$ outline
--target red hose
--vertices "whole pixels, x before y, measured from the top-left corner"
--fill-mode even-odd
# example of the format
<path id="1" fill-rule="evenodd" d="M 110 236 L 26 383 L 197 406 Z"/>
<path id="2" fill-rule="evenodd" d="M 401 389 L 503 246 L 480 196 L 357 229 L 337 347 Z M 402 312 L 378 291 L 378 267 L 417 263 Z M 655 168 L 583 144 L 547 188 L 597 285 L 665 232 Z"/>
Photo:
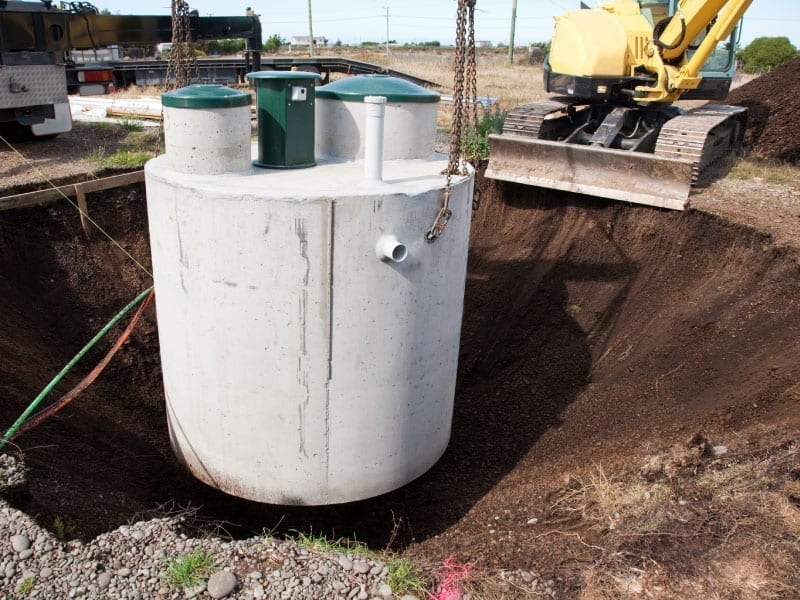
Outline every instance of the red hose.
<path id="1" fill-rule="evenodd" d="M 73 400 L 94 382 L 128 338 L 140 320 L 145 309 L 154 298 L 154 290 L 151 291 L 139 307 L 133 318 L 106 355 L 84 379 L 52 405 L 36 414 L 26 421 L 9 440 L 14 440 L 21 434 L 30 430 L 37 426 L 42 422 L 59 411 Z"/>

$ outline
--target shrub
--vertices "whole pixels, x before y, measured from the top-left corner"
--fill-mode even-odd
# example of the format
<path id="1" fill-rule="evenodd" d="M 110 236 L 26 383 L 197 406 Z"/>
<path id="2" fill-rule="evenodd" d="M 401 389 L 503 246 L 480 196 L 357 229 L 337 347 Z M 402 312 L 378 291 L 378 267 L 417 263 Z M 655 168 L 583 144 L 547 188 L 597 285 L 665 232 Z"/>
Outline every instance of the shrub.
<path id="1" fill-rule="evenodd" d="M 742 67 L 745 72 L 751 73 L 768 71 L 780 65 L 797 56 L 797 50 L 791 43 L 787 37 L 759 37 L 754 40 L 737 55 L 742 62 Z"/>
<path id="2" fill-rule="evenodd" d="M 479 113 L 477 127 L 477 136 L 475 129 L 471 129 L 466 132 L 466 139 L 462 140 L 463 150 L 468 157 L 473 155 L 474 150 L 478 158 L 487 158 L 490 150 L 488 136 L 493 133 L 502 133 L 505 114 L 496 103 L 493 107 L 488 109 L 484 108 L 479 109 Z"/>
<path id="3" fill-rule="evenodd" d="M 273 53 L 277 52 L 282 45 L 286 44 L 286 40 L 284 40 L 281 36 L 277 34 L 272 34 L 267 40 L 264 44 L 264 50 L 269 53 Z"/>
<path id="4" fill-rule="evenodd" d="M 242 51 L 245 47 L 245 40 L 241 39 L 235 39 L 231 40 L 213 40 L 208 42 L 206 50 L 208 54 L 229 55 Z"/>

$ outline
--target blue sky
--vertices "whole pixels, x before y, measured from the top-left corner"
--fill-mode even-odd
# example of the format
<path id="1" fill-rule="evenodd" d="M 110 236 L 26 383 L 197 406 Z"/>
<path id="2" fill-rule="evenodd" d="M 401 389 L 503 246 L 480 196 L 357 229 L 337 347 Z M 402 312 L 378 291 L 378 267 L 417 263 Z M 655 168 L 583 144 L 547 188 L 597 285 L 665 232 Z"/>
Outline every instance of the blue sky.
<path id="1" fill-rule="evenodd" d="M 340 40 L 344 43 L 359 43 L 365 41 L 385 41 L 386 13 L 389 9 L 389 37 L 401 43 L 437 40 L 445 44 L 453 43 L 456 0 L 312 0 L 313 34 L 326 36 L 331 43 Z M 206 0 L 195 0 L 188 3 L 202 15 L 232 16 L 245 14 L 245 9 L 250 5 L 260 16 L 265 37 L 275 33 L 287 39 L 293 35 L 308 35 L 308 0 L 233 0 L 223 3 Z M 800 47 L 800 2 L 794 0 L 779 2 L 772 0 L 754 0 L 746 16 L 742 38 L 743 46 L 759 36 L 787 36 L 796 47 Z M 517 0 L 516 40 L 519 45 L 548 40 L 552 33 L 553 16 L 578 6 L 580 0 Z M 512 0 L 477 0 L 476 39 L 495 42 L 508 42 Z M 97 7 L 121 14 L 170 14 L 170 0 L 140 0 L 134 3 L 117 0 L 94 0 Z M 586 0 L 589 5 L 596 5 L 599 0 Z"/>

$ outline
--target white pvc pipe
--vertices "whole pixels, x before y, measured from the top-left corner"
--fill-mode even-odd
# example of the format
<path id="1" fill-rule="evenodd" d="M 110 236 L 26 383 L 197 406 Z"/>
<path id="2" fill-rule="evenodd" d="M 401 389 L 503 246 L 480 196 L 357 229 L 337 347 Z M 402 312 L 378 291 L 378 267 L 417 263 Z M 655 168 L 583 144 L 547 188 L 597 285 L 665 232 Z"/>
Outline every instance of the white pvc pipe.
<path id="1" fill-rule="evenodd" d="M 386 260 L 397 263 L 403 262 L 406 258 L 408 254 L 407 246 L 401 242 L 393 235 L 383 235 L 378 240 L 376 247 L 376 254 L 380 260 Z"/>
<path id="2" fill-rule="evenodd" d="M 377 181 L 382 181 L 384 133 L 384 120 L 387 98 L 382 96 L 365 96 L 364 101 L 366 110 L 365 137 L 365 176 L 368 180 Z"/>

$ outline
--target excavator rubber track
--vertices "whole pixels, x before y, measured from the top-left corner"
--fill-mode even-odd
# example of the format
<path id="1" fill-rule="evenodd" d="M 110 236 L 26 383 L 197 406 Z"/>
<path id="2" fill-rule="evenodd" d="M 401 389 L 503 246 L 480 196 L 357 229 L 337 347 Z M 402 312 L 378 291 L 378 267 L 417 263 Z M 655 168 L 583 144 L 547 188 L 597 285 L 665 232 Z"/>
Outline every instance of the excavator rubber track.
<path id="1" fill-rule="evenodd" d="M 504 121 L 503 130 L 503 135 L 513 135 L 535 139 L 539 138 L 542 125 L 546 117 L 551 114 L 567 110 L 572 103 L 555 99 L 551 99 L 518 106 L 508 112 Z"/>
<path id="2" fill-rule="evenodd" d="M 658 138 L 654 154 L 668 159 L 688 160 L 692 162 L 692 186 L 704 185 L 720 165 L 741 150 L 746 126 L 747 111 L 745 107 L 709 104 L 691 110 L 669 121 L 663 126 Z"/>
<path id="3" fill-rule="evenodd" d="M 637 152 L 563 142 L 549 139 L 548 119 L 566 114 L 575 103 L 559 99 L 550 99 L 517 107 L 507 114 L 502 135 L 490 135 L 491 153 L 486 175 L 489 178 L 678 210 L 688 209 L 690 187 L 700 182 L 741 145 L 746 121 L 746 108 L 708 104 L 666 121 L 659 134 L 654 153 Z"/>

